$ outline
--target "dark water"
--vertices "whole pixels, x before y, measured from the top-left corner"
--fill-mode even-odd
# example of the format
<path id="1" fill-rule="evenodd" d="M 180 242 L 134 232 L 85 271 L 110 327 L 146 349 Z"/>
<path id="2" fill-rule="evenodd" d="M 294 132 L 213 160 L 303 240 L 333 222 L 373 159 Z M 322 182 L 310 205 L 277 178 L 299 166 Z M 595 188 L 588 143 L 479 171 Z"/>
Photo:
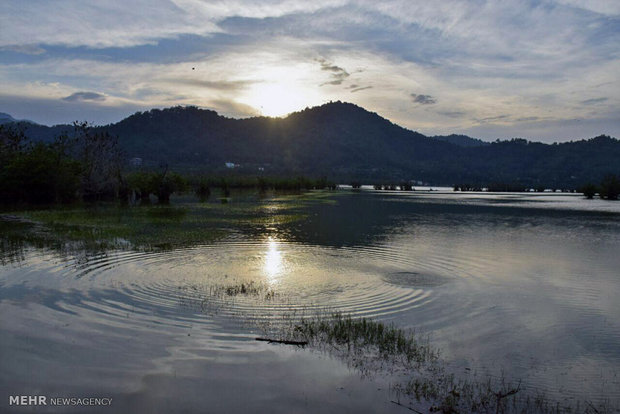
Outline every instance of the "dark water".
<path id="1" fill-rule="evenodd" d="M 359 373 L 327 355 L 255 342 L 261 323 L 280 324 L 288 317 L 329 309 L 380 319 L 430 335 L 450 367 L 459 375 L 503 375 L 559 399 L 620 402 L 620 205 L 572 196 L 379 193 L 366 191 L 335 194 L 329 203 L 311 203 L 298 208 L 306 219 L 264 226 L 258 231 L 231 231 L 217 242 L 164 251 L 114 250 L 96 253 L 75 251 L 61 255 L 48 247 L 20 246 L 19 261 L 11 248 L 6 248 L 0 274 L 0 385 L 3 409 L 7 409 L 8 395 L 93 396 L 113 397 L 115 410 L 184 411 L 367 412 L 404 410 L 391 402 L 389 378 L 360 378 Z M 252 282 L 277 295 L 273 298 L 245 295 L 234 297 L 214 294 L 214 287 Z"/>

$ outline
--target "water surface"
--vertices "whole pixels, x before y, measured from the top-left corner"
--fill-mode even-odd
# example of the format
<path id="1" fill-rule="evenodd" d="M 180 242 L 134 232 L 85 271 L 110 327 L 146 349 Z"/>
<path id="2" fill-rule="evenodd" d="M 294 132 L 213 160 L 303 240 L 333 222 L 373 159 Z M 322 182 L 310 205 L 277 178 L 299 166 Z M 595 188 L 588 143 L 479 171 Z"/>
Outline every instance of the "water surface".
<path id="1" fill-rule="evenodd" d="M 430 335 L 451 369 L 459 375 L 503 375 L 562 400 L 620 401 L 620 304 L 620 204 L 562 194 L 495 194 L 436 192 L 386 192 L 362 191 L 331 193 L 309 202 L 288 204 L 277 196 L 236 202 L 218 208 L 248 208 L 248 217 L 263 214 L 258 222 L 222 221 L 217 238 L 164 249 L 105 248 L 96 251 L 55 247 L 48 244 L 4 237 L 0 273 L 0 387 L 6 395 L 20 394 L 112 396 L 118 410 L 245 412 L 251 410 L 322 412 L 403 410 L 391 402 L 389 377 L 361 378 L 358 372 L 326 354 L 253 341 L 263 326 L 284 323 L 289 318 L 327 309 L 383 320 Z M 242 284 L 260 285 L 262 294 L 229 296 L 217 288 Z"/>

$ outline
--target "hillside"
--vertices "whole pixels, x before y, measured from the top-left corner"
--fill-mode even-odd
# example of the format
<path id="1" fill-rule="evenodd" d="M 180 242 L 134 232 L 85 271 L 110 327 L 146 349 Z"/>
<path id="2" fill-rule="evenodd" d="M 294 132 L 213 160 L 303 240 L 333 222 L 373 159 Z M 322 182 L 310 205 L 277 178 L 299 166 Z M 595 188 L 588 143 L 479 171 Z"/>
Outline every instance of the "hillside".
<path id="1" fill-rule="evenodd" d="M 96 128 L 118 135 L 128 159 L 142 157 L 144 165 L 156 166 L 163 162 L 178 170 L 213 172 L 226 172 L 225 161 L 239 165 L 236 171 L 245 174 L 302 174 L 314 176 L 324 175 L 341 180 L 357 179 L 367 182 L 386 180 L 421 180 L 436 184 L 510 182 L 533 186 L 549 186 L 573 188 L 587 182 L 598 182 L 607 173 L 620 174 L 620 143 L 617 139 L 602 136 L 588 140 L 551 145 L 526 141 L 521 139 L 490 143 L 459 135 L 444 137 L 429 137 L 396 125 L 374 113 L 349 103 L 334 102 L 291 114 L 285 118 L 258 117 L 245 119 L 226 118 L 213 111 L 189 107 L 178 107 L 137 113 L 117 123 Z M 28 124 L 26 132 L 32 139 L 48 141 L 63 131 L 71 131 L 71 126 L 61 125 L 50 127 Z"/>

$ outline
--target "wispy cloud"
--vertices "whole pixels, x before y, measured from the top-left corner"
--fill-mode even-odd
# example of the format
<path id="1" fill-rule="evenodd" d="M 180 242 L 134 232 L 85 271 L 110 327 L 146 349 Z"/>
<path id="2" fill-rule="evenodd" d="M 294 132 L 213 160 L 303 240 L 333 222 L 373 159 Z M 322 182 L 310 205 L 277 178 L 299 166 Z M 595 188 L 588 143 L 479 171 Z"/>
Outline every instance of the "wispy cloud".
<path id="1" fill-rule="evenodd" d="M 167 79 L 163 78 L 162 82 L 179 85 L 201 88 L 211 89 L 221 91 L 237 91 L 245 89 L 249 86 L 257 82 L 258 81 L 244 80 L 238 80 L 232 81 L 220 80 L 216 81 L 192 78 L 175 78 Z"/>
<path id="2" fill-rule="evenodd" d="M 349 77 L 350 75 L 345 69 L 339 66 L 330 63 L 324 59 L 317 59 L 321 67 L 321 70 L 329 72 L 331 80 L 323 83 L 319 86 L 328 85 L 339 85 L 343 83 L 345 79 Z"/>
<path id="3" fill-rule="evenodd" d="M 600 97 L 602 98 L 598 98 L 588 99 L 580 102 L 583 104 L 586 105 L 591 105 L 601 103 L 606 101 L 610 98 L 604 97 Z"/>
<path id="4" fill-rule="evenodd" d="M 37 45 L 29 44 L 14 44 L 12 45 L 8 45 L 0 46 L 0 51 L 9 51 L 29 55 L 40 55 L 45 53 L 45 49 Z"/>
<path id="5" fill-rule="evenodd" d="M 514 121 L 521 122 L 531 122 L 540 120 L 540 117 L 534 116 L 529 116 L 531 117 L 526 117 L 518 118 Z"/>
<path id="6" fill-rule="evenodd" d="M 300 108 L 336 99 L 352 101 L 407 127 L 429 133 L 456 133 L 476 128 L 512 135 L 527 123 L 529 133 L 550 136 L 554 128 L 562 132 L 561 121 L 584 116 L 593 136 L 603 132 L 620 136 L 620 130 L 596 130 L 597 121 L 615 118 L 620 102 L 617 74 L 620 70 L 620 3 L 603 0 L 564 0 L 483 2 L 475 0 L 448 0 L 433 3 L 407 0 L 369 1 L 326 0 L 208 1 L 189 0 L 83 1 L 57 0 L 53 2 L 7 0 L 0 15 L 0 70 L 1 96 L 22 96 L 37 100 L 36 112 L 48 101 L 70 106 L 86 102 L 91 115 L 100 107 L 103 114 L 112 114 L 112 107 L 127 108 L 183 104 L 211 107 L 241 117 L 253 113 L 269 90 L 287 91 L 298 98 Z M 11 101 L 5 98 L 1 111 L 11 113 Z M 104 99 L 90 98 L 83 93 L 99 93 Z M 20 116 L 37 120 L 37 112 Z M 601 128 L 616 124 L 600 121 Z"/>
<path id="7" fill-rule="evenodd" d="M 466 114 L 466 112 L 460 111 L 438 111 L 439 114 L 450 118 L 461 118 L 465 116 Z"/>
<path id="8" fill-rule="evenodd" d="M 373 87 L 371 86 L 366 86 L 364 87 L 353 87 L 349 88 L 351 93 L 353 93 L 364 90 L 370 89 Z"/>
<path id="9" fill-rule="evenodd" d="M 510 118 L 510 115 L 506 114 L 505 114 L 494 116 L 482 118 L 474 118 L 473 120 L 477 123 L 481 124 L 488 123 L 493 123 L 493 122 L 506 120 Z"/>

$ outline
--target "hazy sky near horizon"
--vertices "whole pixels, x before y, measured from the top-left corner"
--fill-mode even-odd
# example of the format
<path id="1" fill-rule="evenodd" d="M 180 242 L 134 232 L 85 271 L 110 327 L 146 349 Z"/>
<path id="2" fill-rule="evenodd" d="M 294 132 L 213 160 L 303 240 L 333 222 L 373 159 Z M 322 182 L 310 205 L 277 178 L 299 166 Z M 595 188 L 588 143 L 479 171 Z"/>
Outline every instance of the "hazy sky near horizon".
<path id="1" fill-rule="evenodd" d="M 99 124 L 115 122 L 138 110 L 179 105 L 194 105 L 215 110 L 226 116 L 243 117 L 258 115 L 277 116 L 333 100 L 353 102 L 396 123 L 428 135 L 462 133 L 489 140 L 519 137 L 550 142 L 584 138 L 605 134 L 620 137 L 620 0 L 464 1 L 448 0 L 435 2 L 407 0 L 373 1 L 320 0 L 212 1 L 190 0 L 81 0 L 4 0 L 0 23 L 0 112 L 46 124 L 86 120 Z"/>

